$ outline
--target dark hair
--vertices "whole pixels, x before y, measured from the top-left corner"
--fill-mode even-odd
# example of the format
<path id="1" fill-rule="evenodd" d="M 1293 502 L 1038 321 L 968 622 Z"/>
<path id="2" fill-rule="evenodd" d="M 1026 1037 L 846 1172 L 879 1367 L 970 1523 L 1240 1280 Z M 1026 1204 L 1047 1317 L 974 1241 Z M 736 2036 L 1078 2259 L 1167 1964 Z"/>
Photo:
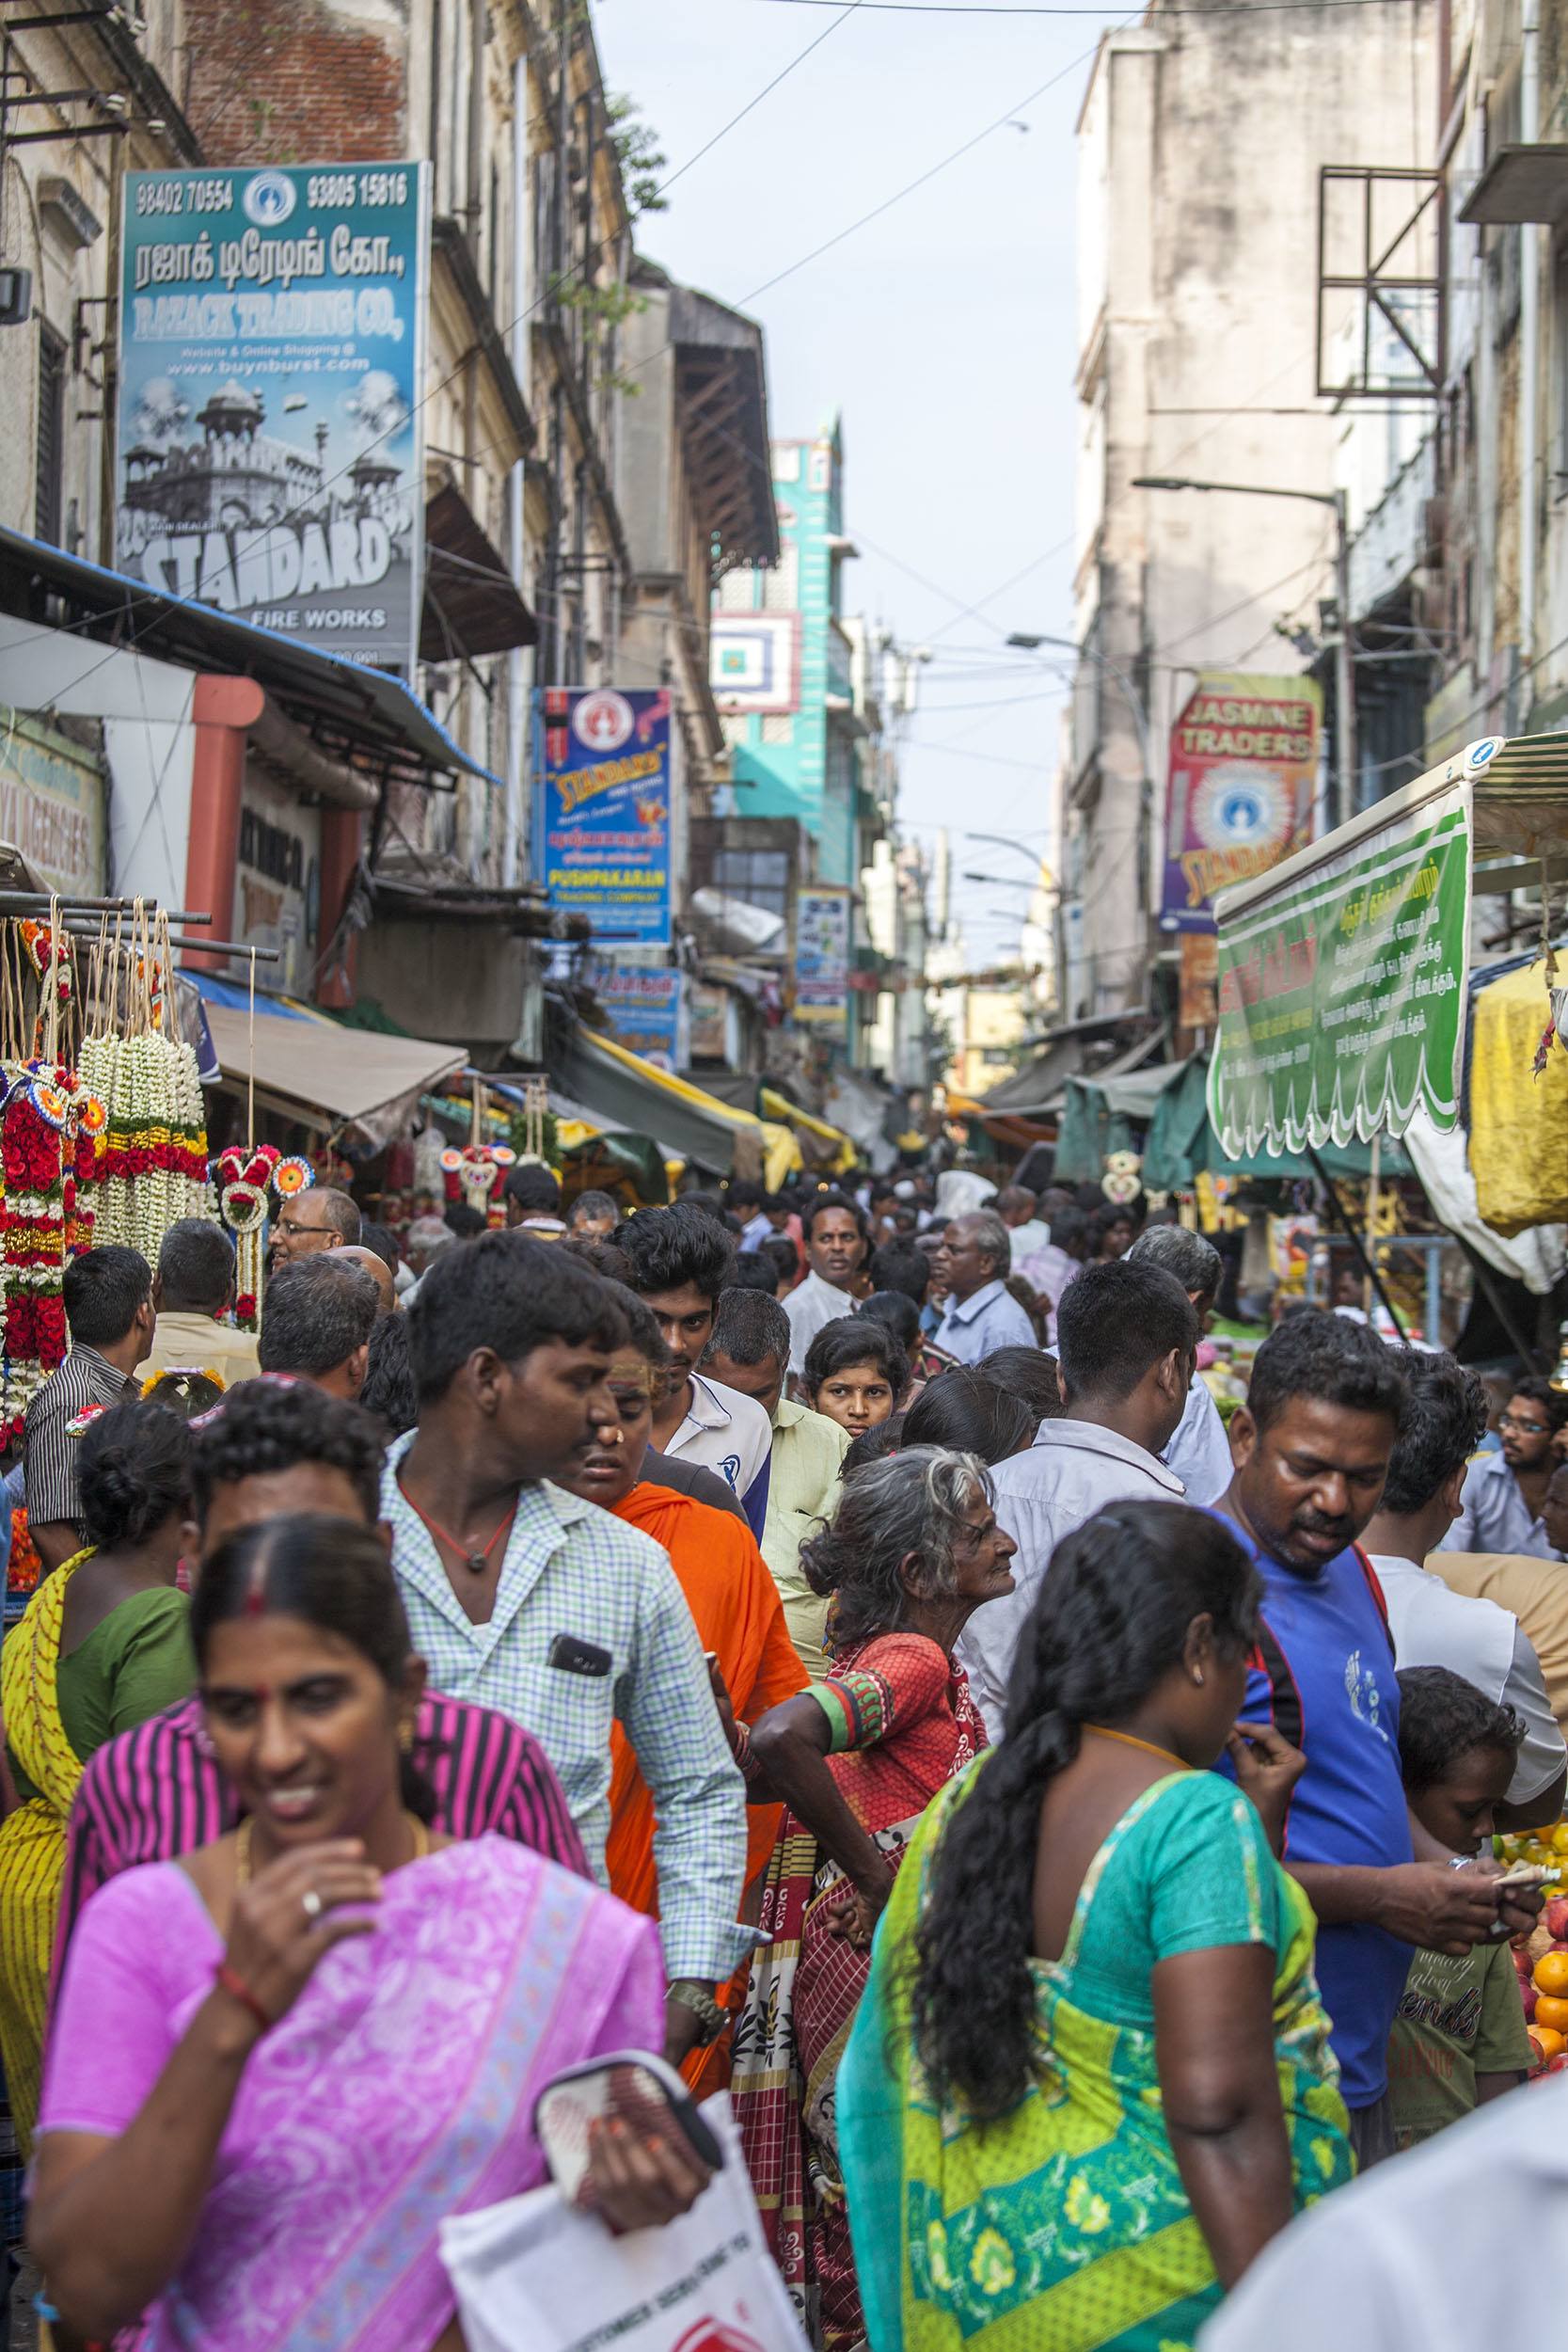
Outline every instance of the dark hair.
<path id="1" fill-rule="evenodd" d="M 1095 1248 L 1102 1244 L 1107 1234 L 1118 1225 L 1125 1225 L 1136 1231 L 1137 1217 L 1132 1205 L 1107 1201 L 1104 1205 L 1094 1212 L 1091 1221 Z"/>
<path id="2" fill-rule="evenodd" d="M 606 1237 L 594 1237 L 569 1232 L 555 1246 L 562 1252 L 607 1279 L 631 1289 L 635 1270 L 630 1258 L 619 1245 Z"/>
<path id="3" fill-rule="evenodd" d="M 531 1239 L 520 1232 L 491 1231 L 466 1248 L 446 1251 L 430 1264 L 407 1311 L 414 1372 L 421 1405 L 442 1398 L 464 1365 L 481 1348 L 489 1348 L 506 1364 L 516 1364 L 537 1348 L 556 1340 L 569 1346 L 595 1345 L 608 1351 L 626 1341 L 626 1319 L 605 1282 L 562 1246 Z"/>
<path id="4" fill-rule="evenodd" d="M 363 1222 L 360 1209 L 348 1193 L 338 1187 L 311 1188 L 325 1213 L 324 1221 L 326 1229 L 336 1233 L 343 1244 L 356 1247 L 361 1243 Z"/>
<path id="5" fill-rule="evenodd" d="M 1084 1241 L 1091 1232 L 1090 1220 L 1082 1209 L 1069 1206 L 1059 1210 L 1050 1221 L 1050 1237 L 1052 1246 L 1067 1250 L 1074 1244 Z"/>
<path id="6" fill-rule="evenodd" d="M 369 1270 L 330 1251 L 283 1263 L 269 1280 L 258 1343 L 258 1359 L 262 1372 L 319 1377 L 336 1369 L 368 1343 L 379 1311 L 379 1293 Z"/>
<path id="7" fill-rule="evenodd" d="M 1157 1266 L 1120 1260 L 1088 1264 L 1063 1292 L 1056 1312 L 1059 1360 L 1069 1401 L 1084 1399 L 1117 1400 L 1129 1396 L 1154 1365 L 1173 1352 L 1194 1355 L 1200 1336 L 1199 1320 L 1184 1291 L 1173 1276 Z"/>
<path id="8" fill-rule="evenodd" d="M 776 1279 L 795 1281 L 800 1272 L 800 1260 L 795 1242 L 788 1235 L 774 1233 L 765 1238 L 761 1244 L 760 1254 L 768 1259 L 775 1268 Z"/>
<path id="9" fill-rule="evenodd" d="M 729 1281 L 736 1253 L 733 1241 L 714 1216 L 684 1200 L 670 1207 L 640 1210 L 622 1225 L 617 1237 L 634 1266 L 634 1287 L 644 1295 L 660 1295 L 689 1285 L 711 1302 L 717 1299 Z"/>
<path id="10" fill-rule="evenodd" d="M 460 1242 L 471 1242 L 490 1230 L 488 1218 L 484 1213 L 464 1200 L 449 1203 L 444 1213 L 443 1221 Z"/>
<path id="11" fill-rule="evenodd" d="M 184 1311 L 215 1315 L 224 1309 L 232 1294 L 235 1278 L 235 1256 L 231 1241 L 222 1226 L 205 1218 L 190 1217 L 178 1220 L 167 1229 L 159 1251 L 158 1271 L 162 1307 L 170 1311 Z"/>
<path id="12" fill-rule="evenodd" d="M 814 1397 L 822 1384 L 834 1375 L 860 1365 L 872 1364 L 887 1378 L 896 1402 L 910 1384 L 909 1360 L 892 1329 L 879 1321 L 864 1322 L 858 1314 L 835 1319 L 821 1327 L 809 1344 L 803 1370 L 803 1385 L 809 1397 Z"/>
<path id="13" fill-rule="evenodd" d="M 1476 1373 L 1461 1367 L 1450 1354 L 1395 1348 L 1391 1351 L 1405 1379 L 1405 1402 L 1398 1439 L 1391 1456 L 1380 1509 L 1398 1516 L 1409 1516 L 1426 1507 L 1448 1479 L 1464 1467 L 1485 1433 L 1488 1410 L 1484 1389 Z"/>
<path id="14" fill-rule="evenodd" d="M 379 1222 L 361 1218 L 360 1243 L 380 1258 L 395 1279 L 400 1266 L 400 1254 L 394 1234 L 388 1227 Z"/>
<path id="15" fill-rule="evenodd" d="M 861 1303 L 858 1312 L 861 1321 L 881 1321 L 894 1335 L 906 1355 L 918 1343 L 921 1320 L 920 1308 L 909 1295 L 900 1290 L 875 1292 Z"/>
<path id="16" fill-rule="evenodd" d="M 370 1335 L 367 1368 L 358 1401 L 363 1409 L 376 1418 L 388 1438 L 403 1435 L 417 1424 L 419 1401 L 412 1367 L 407 1317 L 401 1313 L 379 1314 Z"/>
<path id="17" fill-rule="evenodd" d="M 357 1406 L 334 1397 L 309 1383 L 261 1378 L 236 1384 L 199 1425 L 194 1425 L 193 1486 L 197 1518 L 204 1523 L 215 1487 L 310 1464 L 341 1471 L 354 1486 L 369 1524 L 378 1519 L 384 1445 L 375 1422 Z"/>
<path id="18" fill-rule="evenodd" d="M 1510 1394 L 1521 1396 L 1542 1407 L 1554 1433 L 1568 1424 L 1568 1393 L 1555 1390 L 1547 1379 L 1537 1376 L 1525 1376 L 1513 1382 Z"/>
<path id="19" fill-rule="evenodd" d="M 582 1192 L 574 1199 L 565 1213 L 569 1232 L 573 1230 L 577 1219 L 588 1216 L 601 1217 L 607 1215 L 617 1221 L 620 1214 L 618 1204 L 611 1196 L 601 1190 L 593 1189 Z"/>
<path id="20" fill-rule="evenodd" d="M 791 1348 L 790 1324 L 783 1307 L 773 1295 L 731 1288 L 719 1300 L 712 1331 L 703 1360 L 721 1353 L 736 1364 L 754 1366 L 774 1356 L 782 1366 L 787 1364 Z"/>
<path id="21" fill-rule="evenodd" d="M 883 1422 L 862 1431 L 851 1438 L 840 1464 L 840 1480 L 846 1481 L 862 1470 L 900 1451 L 906 1415 L 895 1411 Z"/>
<path id="22" fill-rule="evenodd" d="M 911 1445 L 937 1446 L 971 1454 L 990 1467 L 1026 1448 L 1033 1440 L 1038 1418 L 1025 1400 L 991 1379 L 977 1367 L 951 1366 L 930 1380 L 904 1416 L 904 1436 Z"/>
<path id="23" fill-rule="evenodd" d="M 629 1345 L 654 1368 L 664 1368 L 673 1361 L 673 1353 L 656 1316 L 646 1303 L 628 1286 L 611 1279 L 606 1285 L 626 1321 Z"/>
<path id="24" fill-rule="evenodd" d="M 151 1278 L 147 1261 L 135 1248 L 116 1245 L 105 1245 L 88 1249 L 66 1264 L 62 1280 L 63 1304 L 73 1343 L 100 1348 L 117 1344 L 127 1336 L 141 1307 L 150 1299 Z"/>
<path id="25" fill-rule="evenodd" d="M 737 1213 L 747 1209 L 756 1214 L 763 1209 L 768 1198 L 761 1184 L 752 1179 L 741 1177 L 731 1180 L 727 1186 L 727 1200 L 729 1207 Z"/>
<path id="26" fill-rule="evenodd" d="M 529 1213 L 560 1215 L 562 1193 L 560 1182 L 552 1170 L 538 1161 L 519 1163 L 509 1169 L 502 1182 L 502 1198 Z"/>
<path id="27" fill-rule="evenodd" d="M 1489 1748 L 1516 1757 L 1526 1737 L 1526 1724 L 1512 1707 L 1491 1701 L 1477 1687 L 1446 1667 L 1424 1667 L 1401 1670 L 1397 1677 L 1401 1693 L 1398 1733 L 1402 1780 L 1408 1794 L 1419 1796 L 1441 1783 L 1463 1754 L 1474 1748 Z"/>
<path id="28" fill-rule="evenodd" d="M 1065 1410 L 1059 1389 L 1056 1358 L 1046 1349 L 1013 1343 L 992 1351 L 975 1367 L 983 1376 L 1022 1399 L 1038 1422 L 1062 1417 Z"/>
<path id="29" fill-rule="evenodd" d="M 391 1692 L 399 1689 L 412 1651 L 407 1619 L 385 1546 L 373 1528 L 321 1514 L 287 1516 L 234 1532 L 204 1565 L 191 1600 L 190 1632 L 198 1666 L 204 1669 L 214 1629 L 257 1613 L 289 1615 L 348 1644 L 372 1664 Z M 435 1816 L 435 1799 L 430 1786 L 411 1757 L 399 1757 L 403 1804 L 427 1824 Z"/>
<path id="30" fill-rule="evenodd" d="M 224 1381 L 214 1374 L 193 1368 L 180 1368 L 169 1366 L 149 1375 L 143 1385 L 142 1399 L 189 1422 L 215 1406 L 226 1393 Z"/>
<path id="31" fill-rule="evenodd" d="M 863 1246 L 870 1241 L 870 1224 L 865 1213 L 852 1197 L 837 1188 L 816 1192 L 800 1211 L 803 1235 L 809 1246 L 814 1231 L 816 1216 L 835 1209 L 852 1216 Z"/>
<path id="32" fill-rule="evenodd" d="M 1306 1396 L 1348 1410 L 1383 1414 L 1399 1425 L 1405 1398 L 1405 1382 L 1399 1359 L 1370 1327 L 1333 1313 L 1315 1312 L 1284 1318 L 1256 1352 L 1246 1405 L 1257 1429 L 1264 1431 L 1295 1396 Z"/>
<path id="33" fill-rule="evenodd" d="M 929 1261 L 925 1252 L 911 1241 L 895 1240 L 880 1245 L 871 1255 L 868 1271 L 876 1291 L 881 1293 L 892 1291 L 901 1292 L 912 1299 L 918 1307 L 924 1305 L 928 1292 L 930 1270 Z"/>
<path id="34" fill-rule="evenodd" d="M 965 1531 L 964 1514 L 977 1500 L 992 1498 L 989 1471 L 974 1456 L 927 1446 L 909 1448 L 863 1467 L 843 1486 L 837 1511 L 829 1526 L 801 1544 L 799 1563 L 814 1592 L 836 1597 L 830 1622 L 830 1646 L 844 1651 L 878 1633 L 902 1630 L 908 1626 L 910 1598 L 902 1570 L 911 1556 L 918 1564 L 918 1599 L 945 1598 L 956 1589 L 955 1547 Z"/>
<path id="35" fill-rule="evenodd" d="M 774 1298 L 779 1277 L 776 1269 L 768 1257 L 759 1250 L 741 1250 L 736 1254 L 727 1287 L 733 1289 L 752 1290 Z"/>
<path id="36" fill-rule="evenodd" d="M 934 1859 L 929 1896 L 917 1938 L 912 2007 L 917 2048 L 939 2096 L 989 2122 L 1007 2114 L 1031 2082 L 1035 1988 L 1030 1969 L 1033 1893 L 1042 1800 L 1051 1779 L 1075 1759 L 1085 1724 L 1117 1724 L 1134 1711 L 1180 1660 L 1192 1619 L 1207 1613 L 1222 1657 L 1246 1652 L 1256 1638 L 1260 1580 L 1242 1545 L 1223 1519 L 1180 1502 L 1125 1502 L 1107 1506 L 1059 1542 L 1019 1644 L 1006 1705 L 1006 1738 L 952 1814 Z"/>
<path id="37" fill-rule="evenodd" d="M 715 1190 L 705 1187 L 692 1187 L 681 1193 L 677 1205 L 685 1205 L 700 1212 L 717 1222 L 724 1223 L 729 1214 L 720 1194 Z"/>
<path id="38" fill-rule="evenodd" d="M 84 1543 L 103 1550 L 139 1546 L 174 1516 L 183 1517 L 189 1503 L 192 1480 L 192 1439 L 188 1422 L 176 1413 L 150 1402 L 130 1401 L 106 1409 L 88 1424 L 78 1444 L 77 1464 Z"/>

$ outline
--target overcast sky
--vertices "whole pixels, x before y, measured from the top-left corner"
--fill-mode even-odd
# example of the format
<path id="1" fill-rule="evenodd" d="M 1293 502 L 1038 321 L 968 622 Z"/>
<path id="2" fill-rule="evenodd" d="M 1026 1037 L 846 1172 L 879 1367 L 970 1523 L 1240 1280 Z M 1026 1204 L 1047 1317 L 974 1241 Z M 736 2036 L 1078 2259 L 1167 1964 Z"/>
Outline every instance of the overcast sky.
<path id="1" fill-rule="evenodd" d="M 772 432 L 804 437 L 839 412 L 846 442 L 846 523 L 863 554 L 847 574 L 846 604 L 933 653 L 902 767 L 902 823 L 927 844 L 943 822 L 953 833 L 956 868 L 1024 878 L 1026 858 L 959 837 L 965 828 L 1006 834 L 1035 852 L 1045 847 L 1063 683 L 1036 659 L 1001 650 L 1011 628 L 1071 635 L 1074 125 L 1099 30 L 1120 15 L 1007 16 L 953 0 L 951 13 L 850 12 L 799 0 L 593 0 L 606 86 L 634 98 L 675 172 L 816 38 L 821 45 L 669 190 L 668 210 L 641 221 L 639 246 L 681 278 L 757 317 L 766 328 Z M 1014 949 L 1025 892 L 959 882 L 958 903 L 974 961 Z M 828 252 L 768 284 L 973 138 L 972 149 Z"/>

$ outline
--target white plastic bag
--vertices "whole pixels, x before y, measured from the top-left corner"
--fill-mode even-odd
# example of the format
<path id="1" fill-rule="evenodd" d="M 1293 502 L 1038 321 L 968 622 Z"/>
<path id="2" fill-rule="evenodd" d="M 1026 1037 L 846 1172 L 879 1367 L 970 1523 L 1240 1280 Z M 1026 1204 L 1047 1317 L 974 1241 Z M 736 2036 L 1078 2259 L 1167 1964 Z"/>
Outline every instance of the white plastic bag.
<path id="1" fill-rule="evenodd" d="M 727 2095 L 719 2094 L 700 2109 L 723 2152 L 724 2164 L 690 2212 L 666 2226 L 615 2238 L 598 2217 L 575 2212 L 553 2185 L 499 2205 L 448 2220 L 441 2225 L 441 2254 L 455 2292 L 468 2352 L 808 2352 L 782 2278 L 768 2252 Z"/>

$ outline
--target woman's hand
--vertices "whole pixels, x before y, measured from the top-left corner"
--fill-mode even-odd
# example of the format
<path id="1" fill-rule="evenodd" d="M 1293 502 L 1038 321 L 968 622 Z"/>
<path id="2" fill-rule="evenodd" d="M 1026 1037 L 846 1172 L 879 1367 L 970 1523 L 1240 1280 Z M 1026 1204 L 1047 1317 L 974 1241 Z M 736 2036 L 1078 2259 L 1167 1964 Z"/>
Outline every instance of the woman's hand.
<path id="1" fill-rule="evenodd" d="M 589 2164 L 587 2180 L 592 2201 L 616 2235 L 665 2224 L 689 2210 L 713 2176 L 677 2133 L 664 2134 L 614 2116 L 594 2118 L 588 2131 Z"/>
<path id="2" fill-rule="evenodd" d="M 1307 1768 L 1306 1755 L 1290 1744 L 1271 1724 L 1237 1723 L 1226 1742 L 1243 1792 L 1249 1797 L 1260 1818 L 1276 1856 L 1282 1851 L 1285 1823 L 1291 1791 Z"/>
<path id="3" fill-rule="evenodd" d="M 225 1964 L 274 2024 L 290 2010 L 325 1953 L 342 1940 L 373 1932 L 374 1920 L 350 1906 L 372 1906 L 380 1900 L 382 1875 L 365 1861 L 363 1844 L 354 1839 L 308 1845 L 279 1857 L 235 1892 Z"/>
<path id="4" fill-rule="evenodd" d="M 879 1880 L 865 1880 L 841 1895 L 828 1909 L 825 1922 L 828 1933 L 848 1942 L 858 1951 L 870 1948 L 878 1920 L 888 1899 L 893 1884 L 892 1873 L 884 1872 Z"/>

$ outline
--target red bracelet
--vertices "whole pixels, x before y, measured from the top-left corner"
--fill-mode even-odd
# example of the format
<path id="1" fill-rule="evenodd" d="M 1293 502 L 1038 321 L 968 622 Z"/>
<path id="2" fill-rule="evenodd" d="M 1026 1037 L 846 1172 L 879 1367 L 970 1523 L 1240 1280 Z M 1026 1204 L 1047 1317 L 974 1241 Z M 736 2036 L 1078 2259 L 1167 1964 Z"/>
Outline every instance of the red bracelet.
<path id="1" fill-rule="evenodd" d="M 246 2009 L 263 2032 L 269 2031 L 274 2023 L 252 1990 L 231 1966 L 225 1962 L 214 1968 L 214 1983 Z"/>

